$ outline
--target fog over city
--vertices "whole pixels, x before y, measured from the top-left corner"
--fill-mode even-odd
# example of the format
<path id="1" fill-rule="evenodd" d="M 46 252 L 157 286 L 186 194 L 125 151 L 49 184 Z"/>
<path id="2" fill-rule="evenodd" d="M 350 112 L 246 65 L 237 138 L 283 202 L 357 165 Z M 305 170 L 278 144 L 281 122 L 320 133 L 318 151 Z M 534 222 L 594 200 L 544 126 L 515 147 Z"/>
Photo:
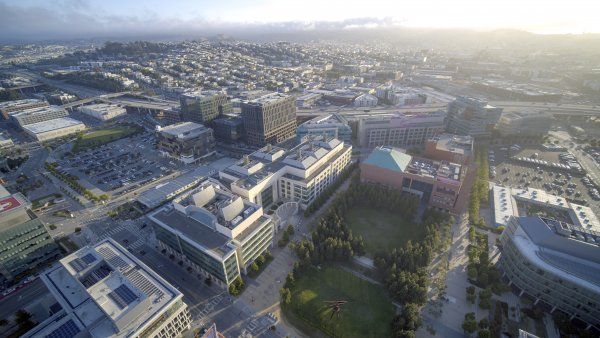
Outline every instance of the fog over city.
<path id="1" fill-rule="evenodd" d="M 277 338 L 332 337 L 355 338 L 600 338 L 600 6 L 593 0 L 0 0 L 0 338 L 104 338 L 135 337 L 188 338 Z"/>

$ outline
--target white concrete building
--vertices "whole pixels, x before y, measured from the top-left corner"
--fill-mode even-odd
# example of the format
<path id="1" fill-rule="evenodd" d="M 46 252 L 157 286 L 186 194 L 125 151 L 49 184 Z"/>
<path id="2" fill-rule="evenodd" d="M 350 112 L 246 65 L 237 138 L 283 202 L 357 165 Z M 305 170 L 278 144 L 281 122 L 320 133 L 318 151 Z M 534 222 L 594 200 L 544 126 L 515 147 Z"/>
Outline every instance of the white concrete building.
<path id="1" fill-rule="evenodd" d="M 64 109 L 58 106 L 41 106 L 43 107 L 38 107 L 9 113 L 10 117 L 15 124 L 22 128 L 26 125 L 47 121 L 64 117 L 68 117 L 68 112 Z"/>
<path id="2" fill-rule="evenodd" d="M 376 96 L 369 94 L 363 94 L 354 99 L 354 106 L 359 107 L 372 107 L 376 106 L 378 102 L 378 98 Z"/>
<path id="3" fill-rule="evenodd" d="M 86 126 L 80 121 L 67 117 L 30 124 L 23 126 L 23 130 L 34 139 L 41 142 L 50 140 L 66 136 L 77 133 L 86 129 Z"/>
<path id="4" fill-rule="evenodd" d="M 289 201 L 298 201 L 302 209 L 306 209 L 315 199 L 325 189 L 351 164 L 351 158 L 352 146 L 334 138 L 327 138 L 318 137 L 314 139 L 305 141 L 299 146 L 289 151 L 273 146 L 267 146 L 251 154 L 234 165 L 227 168 L 219 173 L 221 180 L 229 183 L 233 192 L 246 198 L 252 202 L 267 207 L 278 200 Z"/>
<path id="5" fill-rule="evenodd" d="M 102 121 L 106 121 L 117 117 L 126 114 L 126 109 L 118 105 L 112 104 L 100 103 L 102 104 L 96 104 L 79 107 L 79 111 L 85 114 L 95 118 Z"/>
<path id="6" fill-rule="evenodd" d="M 161 337 L 178 337 L 184 331 L 190 328 L 191 319 L 181 292 L 162 278 L 115 241 L 109 238 L 92 247 L 85 247 L 69 255 L 39 276 L 60 306 L 52 316 L 25 334 L 24 337 Z"/>

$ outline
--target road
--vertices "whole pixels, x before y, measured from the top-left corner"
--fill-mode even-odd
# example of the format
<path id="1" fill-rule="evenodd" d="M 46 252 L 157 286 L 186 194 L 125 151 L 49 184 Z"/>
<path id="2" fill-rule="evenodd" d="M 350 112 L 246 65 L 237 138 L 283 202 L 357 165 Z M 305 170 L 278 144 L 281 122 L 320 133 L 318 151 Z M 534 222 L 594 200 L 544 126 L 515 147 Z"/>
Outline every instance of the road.
<path id="1" fill-rule="evenodd" d="M 12 293 L 0 301 L 0 319 L 5 318 L 9 318 L 13 316 L 15 312 L 22 308 L 26 305 L 31 303 L 45 294 L 49 293 L 49 291 L 41 280 L 38 278 L 24 287 Z"/>

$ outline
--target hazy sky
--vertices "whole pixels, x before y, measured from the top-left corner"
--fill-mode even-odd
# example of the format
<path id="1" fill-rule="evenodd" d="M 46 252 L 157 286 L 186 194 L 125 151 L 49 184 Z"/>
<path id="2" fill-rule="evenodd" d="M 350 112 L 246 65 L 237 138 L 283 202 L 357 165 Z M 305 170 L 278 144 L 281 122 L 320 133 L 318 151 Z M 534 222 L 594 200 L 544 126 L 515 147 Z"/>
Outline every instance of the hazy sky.
<path id="1" fill-rule="evenodd" d="M 250 25 L 269 23 L 295 22 L 302 29 L 312 29 L 311 22 L 330 21 L 341 21 L 360 18 L 360 20 L 348 21 L 343 27 L 390 25 L 400 25 L 409 27 L 490 29 L 505 28 L 521 29 L 538 33 L 569 33 L 600 32 L 600 0 L 371 0 L 367 1 L 347 0 L 164 0 L 0 0 L 0 38 L 37 38 L 99 36 L 127 32 L 133 34 L 146 33 L 215 30 Z"/>

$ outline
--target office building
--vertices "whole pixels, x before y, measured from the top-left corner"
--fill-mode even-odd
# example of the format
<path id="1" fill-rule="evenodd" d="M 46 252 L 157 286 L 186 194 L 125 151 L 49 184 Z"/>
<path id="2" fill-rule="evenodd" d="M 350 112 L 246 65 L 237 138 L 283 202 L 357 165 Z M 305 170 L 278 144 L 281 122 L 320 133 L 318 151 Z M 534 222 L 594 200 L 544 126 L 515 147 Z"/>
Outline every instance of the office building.
<path id="1" fill-rule="evenodd" d="M 317 101 L 321 99 L 323 95 L 318 93 L 307 93 L 307 94 L 300 96 L 296 98 L 296 106 L 299 108 L 307 108 L 309 109 L 316 105 Z"/>
<path id="2" fill-rule="evenodd" d="M 219 176 L 221 180 L 228 183 L 233 192 L 265 208 L 278 201 L 298 201 L 301 209 L 306 209 L 325 189 L 335 181 L 338 177 L 351 163 L 352 146 L 337 139 L 319 136 L 314 138 L 309 138 L 292 150 L 287 151 L 278 147 L 268 145 L 245 157 L 233 165 L 219 172 Z"/>
<path id="3" fill-rule="evenodd" d="M 245 133 L 244 128 L 244 123 L 242 118 L 238 116 L 226 116 L 213 120 L 213 127 L 215 138 L 220 141 L 228 143 L 232 143 L 240 141 L 243 139 Z"/>
<path id="4" fill-rule="evenodd" d="M 232 108 L 231 103 L 228 101 L 227 94 L 223 92 L 205 90 L 207 91 L 195 91 L 183 93 L 180 97 L 180 101 L 182 117 L 184 121 L 190 121 L 207 125 L 221 114 L 232 113 Z"/>
<path id="5" fill-rule="evenodd" d="M 53 240 L 42 222 L 31 209 L 31 204 L 21 193 L 11 194 L 0 185 L 0 281 L 5 282 L 10 282 L 25 276 L 36 268 L 53 260 L 60 256 L 60 250 Z"/>
<path id="6" fill-rule="evenodd" d="M 449 133 L 463 135 L 469 135 L 475 137 L 489 137 L 500 118 L 502 113 L 502 108 L 495 107 L 490 105 L 485 101 L 479 99 L 467 97 L 459 97 L 448 104 L 446 123 L 446 129 Z"/>
<path id="7" fill-rule="evenodd" d="M 34 139 L 40 142 L 48 141 L 54 139 L 72 135 L 80 132 L 86 130 L 86 126 L 80 121 L 66 117 L 64 118 L 59 118 L 36 123 L 30 124 L 23 126 L 23 130 Z"/>
<path id="8" fill-rule="evenodd" d="M 527 296 L 537 305 L 552 313 L 558 309 L 571 318 L 575 318 L 588 324 L 588 328 L 593 325 L 598 331 L 600 322 L 600 234 L 596 231 L 589 230 L 559 221 L 535 216 L 528 217 L 511 217 L 500 239 L 500 258 L 498 264 L 500 271 L 513 289 L 520 296 Z"/>
<path id="9" fill-rule="evenodd" d="M 159 247 L 176 256 L 190 266 L 197 272 L 209 276 L 221 286 L 228 287 L 241 273 L 245 273 L 254 260 L 270 248 L 273 244 L 274 227 L 271 218 L 265 215 L 261 206 L 234 194 L 215 180 L 207 179 L 189 195 L 157 210 L 149 215 L 159 242 Z"/>
<path id="10" fill-rule="evenodd" d="M 446 134 L 444 133 L 429 139 L 426 142 L 424 156 L 433 159 L 440 161 L 445 161 L 462 164 L 469 164 L 473 162 L 474 158 L 474 139 L 470 136 Z"/>
<path id="11" fill-rule="evenodd" d="M 361 162 L 361 181 L 379 183 L 417 195 L 430 206 L 456 215 L 464 211 L 473 177 L 474 171 L 466 166 L 446 161 L 440 161 L 424 158 L 413 157 L 396 148 L 388 147 L 376 147 L 365 161 Z"/>
<path id="12" fill-rule="evenodd" d="M 330 138 L 336 138 L 350 144 L 352 136 L 352 130 L 345 117 L 336 113 L 325 115 L 316 117 L 308 121 L 303 123 L 297 127 L 297 138 L 300 140 L 309 135 L 321 136 L 325 135 Z"/>
<path id="13" fill-rule="evenodd" d="M 126 114 L 126 109 L 118 105 L 101 103 L 102 104 L 96 104 L 79 107 L 79 111 L 85 114 L 95 118 L 102 121 L 107 121 Z"/>
<path id="14" fill-rule="evenodd" d="M 27 125 L 51 120 L 70 116 L 65 109 L 57 106 L 48 106 L 44 107 L 33 108 L 25 110 L 17 111 L 10 113 L 10 117 L 14 124 L 22 128 Z"/>
<path id="15" fill-rule="evenodd" d="M 391 146 L 402 147 L 407 147 L 419 145 L 423 145 L 428 139 L 442 133 L 444 129 L 444 121 L 445 115 L 442 111 L 433 113 L 413 114 L 403 114 L 399 113 L 390 115 L 375 114 L 359 117 L 357 122 L 359 144 L 363 147 Z"/>
<path id="16" fill-rule="evenodd" d="M 354 106 L 357 107 L 374 107 L 376 106 L 378 102 L 378 98 L 376 96 L 366 93 L 359 96 L 354 99 Z"/>
<path id="17" fill-rule="evenodd" d="M 500 135 L 504 137 L 541 137 L 547 134 L 551 127 L 553 120 L 552 116 L 544 112 L 533 111 L 531 112 L 519 112 L 503 113 L 496 127 Z"/>
<path id="18" fill-rule="evenodd" d="M 184 163 L 193 163 L 204 157 L 214 154 L 215 142 L 212 129 L 206 127 L 200 124 L 192 122 L 182 122 L 164 127 L 156 126 L 156 139 L 157 149 L 164 155 L 178 160 Z"/>
<path id="19" fill-rule="evenodd" d="M 296 110 L 294 97 L 279 93 L 272 93 L 254 100 L 243 102 L 241 106 L 242 117 L 246 134 L 246 142 L 250 145 L 258 147 L 262 147 L 268 144 L 274 144 L 282 142 L 294 137 L 296 133 Z"/>
<path id="20" fill-rule="evenodd" d="M 0 102 L 0 112 L 5 120 L 8 120 L 10 116 L 10 113 L 16 112 L 29 109 L 49 106 L 48 102 L 44 100 L 32 99 L 25 99 L 21 100 L 13 101 Z"/>
<path id="21" fill-rule="evenodd" d="M 109 238 L 93 246 L 87 246 L 69 255 L 40 275 L 41 279 L 56 300 L 56 305 L 51 306 L 52 315 L 24 335 L 24 337 L 91 337 L 95 338 L 118 337 L 177 337 L 190 328 L 191 319 L 180 291 L 143 263 L 114 240 Z"/>

